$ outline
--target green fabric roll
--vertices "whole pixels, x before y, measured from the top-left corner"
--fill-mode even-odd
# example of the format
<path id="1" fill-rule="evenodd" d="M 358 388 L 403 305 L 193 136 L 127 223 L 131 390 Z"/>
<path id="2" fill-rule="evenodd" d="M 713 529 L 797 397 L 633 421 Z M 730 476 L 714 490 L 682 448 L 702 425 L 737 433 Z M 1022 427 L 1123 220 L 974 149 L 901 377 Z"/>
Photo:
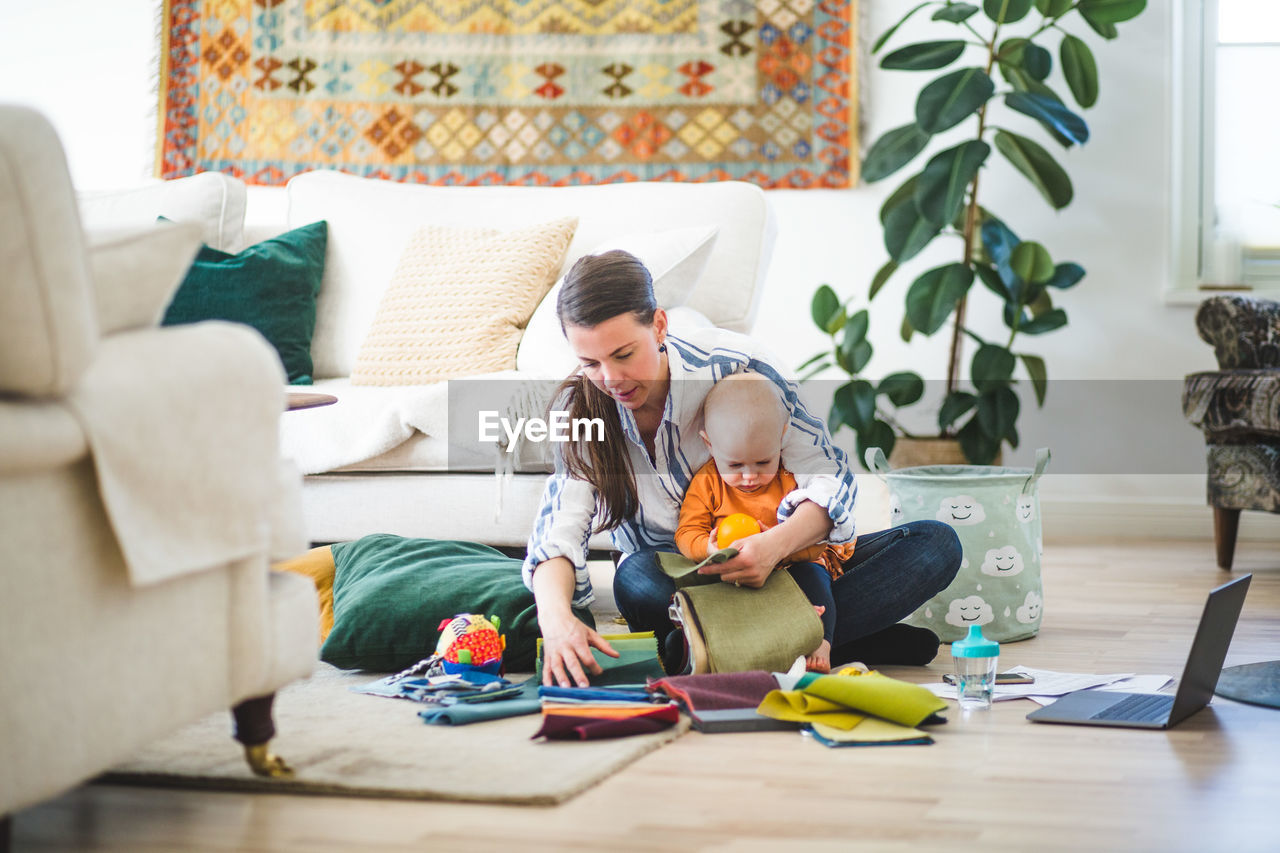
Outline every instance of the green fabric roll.
<path id="1" fill-rule="evenodd" d="M 378 534 L 332 546 L 335 565 L 334 596 L 334 625 L 321 650 L 321 659 L 341 668 L 386 672 L 402 670 L 435 652 L 441 622 L 464 612 L 500 618 L 499 632 L 507 638 L 504 663 L 508 671 L 528 671 L 533 667 L 536 641 L 539 635 L 534 598 L 521 579 L 521 561 L 487 546 L 469 542 L 412 538 Z"/>
<path id="2" fill-rule="evenodd" d="M 316 318 L 316 301 L 324 274 L 327 239 L 327 222 L 318 221 L 257 244 L 235 255 L 203 246 L 163 316 L 162 325 L 169 326 L 212 320 L 222 320 L 247 324 L 261 333 L 277 351 L 291 384 L 311 384 L 313 367 L 310 349 Z"/>
<path id="3" fill-rule="evenodd" d="M 706 649 L 707 672 L 786 671 L 798 656 L 810 654 L 823 639 L 821 622 L 813 607 L 788 572 L 776 570 L 759 590 L 723 583 L 694 586 L 678 590 L 676 595 L 685 617 L 684 630 L 695 658 L 695 672 L 704 671 L 697 667 L 700 646 Z"/>

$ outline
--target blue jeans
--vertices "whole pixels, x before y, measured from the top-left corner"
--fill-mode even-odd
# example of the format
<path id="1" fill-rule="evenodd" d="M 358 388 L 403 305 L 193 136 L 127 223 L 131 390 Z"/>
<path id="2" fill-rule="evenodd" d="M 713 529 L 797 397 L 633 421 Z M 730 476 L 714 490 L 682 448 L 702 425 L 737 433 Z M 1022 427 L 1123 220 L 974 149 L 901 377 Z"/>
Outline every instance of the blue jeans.
<path id="1" fill-rule="evenodd" d="M 854 555 L 844 564 L 844 574 L 831 583 L 836 613 L 833 646 L 877 633 L 903 619 L 953 581 L 962 560 L 961 545 L 952 527 L 941 522 L 924 519 L 857 537 Z M 654 551 L 642 551 L 626 556 L 617 567 L 613 587 L 617 607 L 633 631 L 654 631 L 660 642 L 675 628 L 668 615 L 668 606 L 676 588 L 672 580 L 662 573 Z"/>

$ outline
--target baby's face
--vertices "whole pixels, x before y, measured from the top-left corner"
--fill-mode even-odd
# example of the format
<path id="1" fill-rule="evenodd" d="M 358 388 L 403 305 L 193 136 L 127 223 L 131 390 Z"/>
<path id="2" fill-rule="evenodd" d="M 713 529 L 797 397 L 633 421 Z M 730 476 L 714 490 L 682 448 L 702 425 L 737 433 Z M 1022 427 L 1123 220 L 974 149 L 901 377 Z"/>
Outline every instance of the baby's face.
<path id="1" fill-rule="evenodd" d="M 747 494 L 765 489 L 776 477 L 780 464 L 781 436 L 771 436 L 758 429 L 754 434 L 748 434 L 741 430 L 720 429 L 708 434 L 710 450 L 720 476 L 731 487 Z"/>

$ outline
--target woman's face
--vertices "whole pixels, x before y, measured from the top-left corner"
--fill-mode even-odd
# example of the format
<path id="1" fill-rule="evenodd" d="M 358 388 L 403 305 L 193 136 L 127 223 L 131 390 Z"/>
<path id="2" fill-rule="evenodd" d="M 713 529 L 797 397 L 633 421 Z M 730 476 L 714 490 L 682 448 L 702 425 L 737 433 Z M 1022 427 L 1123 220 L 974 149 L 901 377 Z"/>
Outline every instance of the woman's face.
<path id="1" fill-rule="evenodd" d="M 659 346 L 666 336 L 666 317 L 662 309 L 656 309 L 652 325 L 645 326 L 631 313 L 619 314 L 592 327 L 565 325 L 565 332 L 570 348 L 578 359 L 584 375 L 598 388 L 633 412 L 649 403 L 651 407 L 664 404 L 668 377 L 665 355 L 659 352 Z"/>

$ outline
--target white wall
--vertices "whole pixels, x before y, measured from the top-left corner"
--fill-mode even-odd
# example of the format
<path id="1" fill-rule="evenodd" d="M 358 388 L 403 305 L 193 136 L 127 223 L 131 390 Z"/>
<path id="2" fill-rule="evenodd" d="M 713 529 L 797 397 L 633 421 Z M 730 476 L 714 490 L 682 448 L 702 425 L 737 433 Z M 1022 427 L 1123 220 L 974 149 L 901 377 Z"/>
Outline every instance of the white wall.
<path id="1" fill-rule="evenodd" d="M 1065 535 L 1124 533 L 1135 523 L 1146 533 L 1209 537 L 1211 519 L 1204 505 L 1202 443 L 1180 414 L 1177 397 L 1184 374 L 1214 367 L 1211 350 L 1195 334 L 1192 307 L 1165 305 L 1161 293 L 1170 274 L 1171 14 L 1167 3 L 1151 2 L 1142 17 L 1121 26 L 1121 39 L 1107 44 L 1087 30 L 1079 33 L 1095 49 L 1101 78 L 1100 103 L 1085 114 L 1094 135 L 1087 145 L 1060 156 L 1075 185 L 1075 202 L 1057 214 L 994 153 L 982 180 L 982 201 L 1025 238 L 1041 240 L 1058 260 L 1077 260 L 1089 273 L 1082 284 L 1057 299 L 1072 318 L 1066 329 L 1039 339 L 1020 338 L 1020 347 L 1046 356 L 1051 380 L 1073 380 L 1051 387 L 1045 412 L 1025 411 L 1021 425 L 1024 447 L 1007 461 L 1027 465 L 1031 449 L 1042 442 L 1054 448 L 1056 471 L 1043 484 L 1048 525 Z M 156 0 L 47 0 L 41 3 L 0 0 L 0 100 L 27 102 L 48 113 L 64 139 L 75 183 L 83 189 L 130 185 L 152 174 Z M 879 184 L 846 191 L 772 191 L 781 232 L 755 332 L 795 366 L 824 344 L 809 319 L 809 299 L 819 283 L 829 283 L 843 296 L 863 294 L 885 255 L 877 215 L 880 203 L 902 178 L 897 175 Z M 956 253 L 940 240 L 878 295 L 873 307 L 874 375 L 912 367 L 927 378 L 943 377 L 946 334 L 902 345 L 897 334 L 903 296 L 913 276 Z M 884 72 L 868 62 L 865 104 L 866 143 L 910 118 L 916 92 L 930 73 Z M 971 317 L 978 331 L 996 336 L 1001 327 L 990 296 L 975 286 Z M 1280 517 L 1246 513 L 1241 538 L 1280 538 Z M 922 13 L 894 39 L 896 44 L 949 36 Z M 865 3 L 868 32 L 878 34 L 894 21 L 883 10 L 904 4 Z M 1172 474 L 1155 475 L 1151 454 L 1171 460 Z M 1016 128 L 1028 120 L 1005 116 L 1000 121 Z M 1081 403 L 1083 388 L 1094 395 Z"/>

